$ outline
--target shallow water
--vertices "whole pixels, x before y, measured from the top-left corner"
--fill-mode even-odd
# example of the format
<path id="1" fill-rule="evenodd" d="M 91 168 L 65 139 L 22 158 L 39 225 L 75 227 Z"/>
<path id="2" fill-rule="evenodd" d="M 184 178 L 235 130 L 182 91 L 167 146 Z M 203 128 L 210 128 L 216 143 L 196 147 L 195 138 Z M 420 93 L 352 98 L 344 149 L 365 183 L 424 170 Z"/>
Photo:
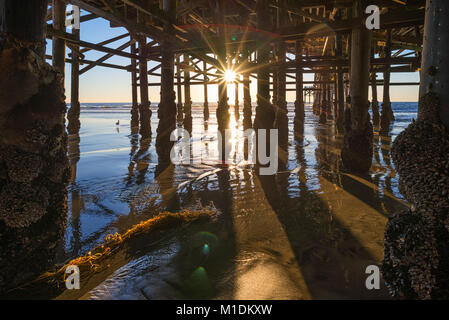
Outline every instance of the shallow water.
<path id="1" fill-rule="evenodd" d="M 388 298 L 383 282 L 380 290 L 366 290 L 365 285 L 367 265 L 379 265 L 383 257 L 383 234 L 388 215 L 405 207 L 398 189 L 398 179 L 390 159 L 391 143 L 416 115 L 417 103 L 392 103 L 396 118 L 389 135 L 381 137 L 376 131 L 373 163 L 369 175 L 358 176 L 341 172 L 340 151 L 342 136 L 336 135 L 331 121 L 326 125 L 319 125 L 317 117 L 312 114 L 310 106 L 306 106 L 306 120 L 303 138 L 293 138 L 294 105 L 289 104 L 290 133 L 287 162 L 276 176 L 257 176 L 252 167 L 234 154 L 243 148 L 241 116 L 239 122 L 231 121 L 234 162 L 227 165 L 206 161 L 200 164 L 159 167 L 155 147 L 157 111 L 153 105 L 152 140 L 141 141 L 139 135 L 131 135 L 129 106 L 116 105 L 88 105 L 82 107 L 80 136 L 71 136 L 69 145 L 73 174 L 69 190 L 70 213 L 64 243 L 58 255 L 59 262 L 87 253 L 109 234 L 124 231 L 164 210 L 177 210 L 194 206 L 200 201 L 205 205 L 212 203 L 221 213 L 216 221 L 207 224 L 193 225 L 169 237 L 154 247 L 128 259 L 128 263 L 113 272 L 105 281 L 85 294 L 82 298 L 103 299 L 217 298 L 236 299 Z M 215 110 L 211 107 L 211 120 L 203 122 L 202 108 L 193 104 L 193 150 L 207 150 L 212 154 L 217 150 Z"/>

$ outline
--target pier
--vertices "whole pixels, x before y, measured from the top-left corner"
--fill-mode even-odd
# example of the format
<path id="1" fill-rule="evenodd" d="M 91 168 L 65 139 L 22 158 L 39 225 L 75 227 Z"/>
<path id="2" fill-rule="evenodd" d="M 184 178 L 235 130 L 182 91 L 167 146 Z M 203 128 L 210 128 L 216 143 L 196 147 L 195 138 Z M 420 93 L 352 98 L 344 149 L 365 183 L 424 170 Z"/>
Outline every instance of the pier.
<path id="1" fill-rule="evenodd" d="M 357 0 L 249 0 L 44 0 L 26 1 L 0 0 L 0 233 L 5 240 L 2 252 L 0 286 L 10 289 L 26 280 L 20 276 L 5 284 L 29 253 L 36 258 L 34 264 L 23 267 L 30 273 L 44 272 L 54 254 L 54 246 L 63 233 L 67 214 L 67 186 L 74 173 L 73 164 L 69 161 L 67 146 L 78 134 L 83 125 L 80 119 L 80 82 L 85 74 L 96 68 L 119 69 L 131 83 L 131 133 L 150 144 L 153 137 L 152 119 L 158 119 L 155 140 L 158 162 L 158 175 L 171 170 L 170 153 L 175 143 L 169 136 L 177 127 L 193 133 L 192 87 L 200 86 L 205 98 L 201 106 L 204 120 L 215 119 L 223 150 L 228 141 L 224 133 L 233 122 L 242 123 L 242 129 L 278 129 L 279 172 L 286 171 L 290 135 L 297 141 L 304 141 L 306 117 L 314 117 L 317 125 L 332 129 L 342 140 L 338 145 L 342 171 L 349 175 L 367 176 L 373 164 L 375 138 L 380 134 L 388 134 L 395 119 L 391 103 L 391 92 L 400 86 L 415 86 L 419 94 L 418 118 L 392 143 L 391 157 L 399 177 L 399 188 L 410 208 L 391 216 L 386 226 L 382 274 L 391 295 L 397 298 L 449 298 L 449 247 L 449 200 L 449 152 L 449 49 L 449 3 L 444 0 L 373 1 Z M 125 34 L 93 43 L 82 39 L 83 24 L 95 19 L 106 19 L 112 28 L 125 28 Z M 379 7 L 379 29 L 368 29 L 366 21 L 375 12 L 365 13 L 368 4 Z M 392 74 L 420 72 L 420 82 L 392 82 Z M 290 90 L 295 92 L 293 125 L 289 126 L 287 94 Z M 68 76 L 71 80 L 70 108 L 66 108 L 64 80 Z M 157 112 L 152 112 L 150 97 L 151 92 L 161 92 Z M 102 53 L 95 61 L 84 58 L 87 51 Z M 235 101 L 228 101 L 228 84 L 233 84 Z M 108 61 L 115 57 L 129 59 L 129 63 L 119 64 Z M 276 207 L 276 199 L 268 198 L 262 207 Z M 217 91 L 218 101 L 209 101 L 211 89 Z M 261 177 L 261 188 L 271 184 L 269 178 Z M 51 54 L 46 54 L 46 40 L 52 40 Z M 42 232 L 50 225 L 60 226 L 50 233 Z M 381 87 L 383 94 L 382 105 L 377 99 L 377 92 Z M 313 113 L 306 113 L 305 104 L 312 104 Z M 71 74 L 65 74 L 65 64 L 70 64 Z M 219 176 L 219 184 L 226 183 L 226 176 Z M 123 45 L 113 46 L 119 40 L 127 40 Z M 307 74 L 313 74 L 313 80 L 304 80 Z M 4 263 L 8 255 L 14 262 Z M 74 27 L 66 29 L 67 20 Z M 251 101 L 252 92 L 258 98 Z"/>

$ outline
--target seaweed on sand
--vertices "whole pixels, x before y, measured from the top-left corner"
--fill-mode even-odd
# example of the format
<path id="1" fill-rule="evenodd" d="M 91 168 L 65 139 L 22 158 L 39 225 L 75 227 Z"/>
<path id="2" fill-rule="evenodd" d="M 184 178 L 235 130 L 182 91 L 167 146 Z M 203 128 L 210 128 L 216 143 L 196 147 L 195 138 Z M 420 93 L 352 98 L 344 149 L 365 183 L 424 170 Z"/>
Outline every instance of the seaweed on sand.
<path id="1" fill-rule="evenodd" d="M 207 221 L 214 217 L 218 211 L 212 206 L 192 210 L 186 209 L 175 213 L 167 212 L 163 212 L 148 220 L 141 222 L 122 234 L 117 233 L 106 236 L 104 243 L 96 247 L 86 255 L 74 259 L 70 261 L 63 266 L 44 273 L 34 280 L 23 285 L 8 292 L 6 298 L 12 298 L 16 296 L 21 296 L 25 293 L 31 294 L 32 297 L 45 298 L 55 297 L 62 293 L 65 289 L 65 280 L 70 274 L 66 274 L 66 271 L 69 266 L 78 266 L 80 273 L 81 290 L 75 294 L 78 298 L 90 289 L 102 282 L 110 274 L 121 266 L 128 262 L 129 258 L 127 252 L 141 246 L 147 247 L 148 245 L 152 246 L 164 239 L 167 235 L 167 231 L 176 230 L 180 227 L 185 227 L 194 222 L 199 221 Z"/>

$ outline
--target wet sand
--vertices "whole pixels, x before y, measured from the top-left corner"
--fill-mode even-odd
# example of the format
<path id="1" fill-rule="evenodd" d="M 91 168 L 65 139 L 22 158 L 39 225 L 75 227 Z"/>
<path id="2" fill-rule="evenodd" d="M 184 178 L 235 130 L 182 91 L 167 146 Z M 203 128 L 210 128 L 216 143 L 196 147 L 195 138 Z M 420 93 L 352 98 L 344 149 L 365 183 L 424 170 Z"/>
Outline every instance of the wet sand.
<path id="1" fill-rule="evenodd" d="M 204 205 L 213 204 L 220 212 L 217 219 L 209 223 L 194 224 L 166 237 L 156 245 L 127 255 L 121 267 L 104 274 L 105 281 L 92 288 L 85 288 L 79 293 L 65 292 L 58 298 L 107 299 L 171 299 L 175 298 L 240 299 L 373 299 L 389 297 L 382 282 L 380 290 L 366 290 L 367 265 L 379 265 L 383 257 L 383 234 L 388 215 L 405 207 L 397 188 L 398 180 L 390 160 L 391 141 L 408 125 L 414 115 L 413 107 L 396 110 L 396 120 L 389 135 L 381 136 L 376 132 L 373 164 L 369 175 L 359 176 L 342 172 L 340 156 L 342 137 L 337 135 L 332 123 L 320 126 L 310 107 L 306 106 L 306 120 L 304 136 L 295 138 L 292 133 L 293 105 L 289 104 L 290 135 L 287 162 L 276 176 L 258 176 L 252 167 L 237 159 L 230 165 L 218 165 L 213 162 L 186 166 L 159 165 L 154 145 L 157 123 L 152 123 L 152 140 L 140 141 L 139 135 L 131 135 L 129 124 L 129 108 L 83 109 L 81 116 L 81 131 L 79 137 L 72 136 L 69 150 L 76 173 L 69 188 L 70 215 L 64 244 L 59 253 L 59 262 L 84 254 L 103 241 L 107 234 L 125 231 L 135 224 L 165 210 L 173 211 L 198 205 L 199 201 Z M 211 152 L 217 151 L 215 116 L 204 124 L 201 108 L 193 105 L 193 149 L 200 148 L 202 134 L 209 138 L 203 147 Z M 243 148 L 242 131 L 234 129 L 232 143 L 235 151 Z M 242 128 L 241 123 L 231 122 L 232 128 Z M 122 125 L 114 126 L 118 119 Z M 211 115 L 216 113 L 212 106 Z M 154 110 L 152 119 L 157 118 Z"/>

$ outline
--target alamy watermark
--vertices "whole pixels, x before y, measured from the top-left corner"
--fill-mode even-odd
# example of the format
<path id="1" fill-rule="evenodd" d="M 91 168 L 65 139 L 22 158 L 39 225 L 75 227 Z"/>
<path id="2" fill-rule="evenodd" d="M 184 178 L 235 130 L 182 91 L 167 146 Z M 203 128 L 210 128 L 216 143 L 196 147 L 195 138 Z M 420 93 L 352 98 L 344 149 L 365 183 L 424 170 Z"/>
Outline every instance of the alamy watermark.
<path id="1" fill-rule="evenodd" d="M 79 30 L 80 29 L 80 25 L 81 19 L 80 21 L 81 15 L 80 9 L 78 6 L 74 5 L 72 5 L 72 11 L 67 14 L 66 19 L 66 24 L 67 28 L 70 28 Z"/>
<path id="2" fill-rule="evenodd" d="M 66 268 L 65 273 L 65 277 L 64 277 L 66 288 L 69 290 L 79 290 L 80 288 L 80 270 L 78 266 L 74 265 L 70 265 Z"/>
<path id="3" fill-rule="evenodd" d="M 259 175 L 275 175 L 278 169 L 278 129 L 273 129 L 267 130 L 258 128 L 257 132 L 253 129 L 249 129 L 243 132 L 244 139 L 248 144 L 247 151 L 245 155 L 239 154 L 242 150 L 238 150 L 231 156 L 233 145 L 229 142 L 232 138 L 232 130 L 226 129 L 223 137 L 220 131 L 217 132 L 218 153 L 210 153 L 202 147 L 199 149 L 192 148 L 192 140 L 188 131 L 182 128 L 177 128 L 171 133 L 170 140 L 177 142 L 171 150 L 170 155 L 171 162 L 176 165 L 181 165 L 200 164 L 206 162 L 214 162 L 224 164 L 230 164 L 234 162 L 233 158 L 244 158 L 249 165 L 260 164 Z M 201 147 L 208 141 L 203 135 L 201 141 Z M 267 141 L 267 133 L 269 130 L 269 141 Z"/>
<path id="4" fill-rule="evenodd" d="M 365 285 L 365 287 L 369 290 L 374 290 L 372 289 L 379 290 L 380 288 L 380 270 L 378 266 L 374 265 L 370 265 L 366 267 L 365 273 L 370 275 L 366 278 Z"/>
<path id="5" fill-rule="evenodd" d="M 365 23 L 365 25 L 368 30 L 372 30 L 374 29 L 379 30 L 380 28 L 380 11 L 378 6 L 374 5 L 370 5 L 365 9 L 365 13 L 370 15 L 366 18 Z"/>

